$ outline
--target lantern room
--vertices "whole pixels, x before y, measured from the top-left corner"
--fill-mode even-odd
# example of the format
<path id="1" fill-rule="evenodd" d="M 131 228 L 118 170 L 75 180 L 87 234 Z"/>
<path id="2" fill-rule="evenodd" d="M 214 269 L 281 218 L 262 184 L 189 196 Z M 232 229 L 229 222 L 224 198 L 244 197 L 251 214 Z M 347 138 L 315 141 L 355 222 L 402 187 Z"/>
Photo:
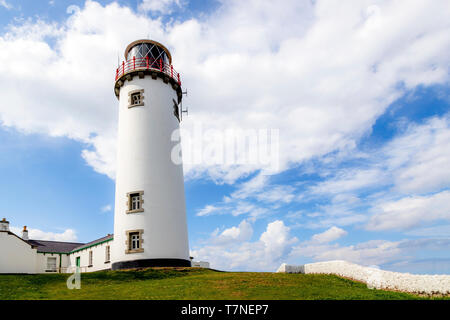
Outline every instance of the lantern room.
<path id="1" fill-rule="evenodd" d="M 177 91 L 178 103 L 181 102 L 182 95 L 181 86 L 181 78 L 179 73 L 174 68 L 172 64 L 172 58 L 168 49 L 163 45 L 157 41 L 145 39 L 141 39 L 132 42 L 126 47 L 124 55 L 125 59 L 117 67 L 115 75 L 115 84 L 114 88 L 116 96 L 119 96 L 120 89 L 123 85 L 125 81 L 132 81 L 135 76 L 142 78 L 148 75 L 155 79 L 160 78 L 166 83 L 170 83 L 175 91 Z"/>
<path id="2" fill-rule="evenodd" d="M 129 44 L 126 49 L 124 55 L 126 60 L 130 60 L 134 57 L 137 59 L 144 59 L 149 58 L 151 62 L 158 61 L 158 62 L 162 59 L 163 63 L 167 64 L 171 64 L 172 60 L 171 55 L 169 51 L 165 46 L 158 42 L 151 40 L 144 39 L 135 41 Z"/>

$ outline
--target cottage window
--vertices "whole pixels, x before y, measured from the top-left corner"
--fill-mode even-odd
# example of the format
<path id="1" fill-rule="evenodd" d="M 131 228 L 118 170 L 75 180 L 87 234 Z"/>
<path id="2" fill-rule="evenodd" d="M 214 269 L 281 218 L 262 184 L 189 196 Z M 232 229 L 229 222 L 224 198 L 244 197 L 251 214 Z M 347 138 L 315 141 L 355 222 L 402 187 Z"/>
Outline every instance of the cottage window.
<path id="1" fill-rule="evenodd" d="M 93 251 L 89 251 L 89 267 L 92 267 L 93 263 Z"/>
<path id="2" fill-rule="evenodd" d="M 105 263 L 108 262 L 110 262 L 110 246 L 106 246 L 105 249 Z"/>
<path id="3" fill-rule="evenodd" d="M 56 271 L 56 257 L 48 257 L 47 260 L 47 270 L 45 271 L 49 271 L 52 272 Z"/>

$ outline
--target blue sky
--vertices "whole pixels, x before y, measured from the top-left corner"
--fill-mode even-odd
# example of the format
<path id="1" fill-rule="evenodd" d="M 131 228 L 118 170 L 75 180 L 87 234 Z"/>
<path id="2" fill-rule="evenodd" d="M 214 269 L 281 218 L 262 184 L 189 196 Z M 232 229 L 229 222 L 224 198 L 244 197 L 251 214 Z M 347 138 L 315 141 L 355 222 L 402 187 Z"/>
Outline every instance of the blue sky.
<path id="1" fill-rule="evenodd" d="M 450 273 L 450 101 L 449 92 L 450 6 L 448 1 L 352 1 L 339 5 L 331 1 L 287 1 L 283 6 L 267 1 L 52 1 L 0 1 L 0 60 L 9 62 L 0 64 L 0 86 L 3 98 L 0 104 L 0 213 L 9 220 L 16 231 L 27 224 L 31 237 L 87 242 L 113 232 L 115 153 L 117 102 L 112 90 L 115 66 L 128 42 L 148 36 L 165 44 L 172 51 L 174 68 L 182 74 L 183 85 L 189 92 L 183 103 L 189 107 L 189 115 L 181 124 L 187 135 L 202 125 L 205 134 L 198 139 L 219 143 L 220 133 L 229 128 L 279 130 L 278 171 L 269 175 L 266 166 L 257 164 L 185 163 L 185 189 L 191 254 L 197 259 L 209 261 L 214 269 L 274 271 L 283 262 L 295 264 L 340 259 L 366 265 L 377 265 L 388 270 L 418 273 Z M 187 155 L 191 146 L 184 139 L 182 149 Z"/>

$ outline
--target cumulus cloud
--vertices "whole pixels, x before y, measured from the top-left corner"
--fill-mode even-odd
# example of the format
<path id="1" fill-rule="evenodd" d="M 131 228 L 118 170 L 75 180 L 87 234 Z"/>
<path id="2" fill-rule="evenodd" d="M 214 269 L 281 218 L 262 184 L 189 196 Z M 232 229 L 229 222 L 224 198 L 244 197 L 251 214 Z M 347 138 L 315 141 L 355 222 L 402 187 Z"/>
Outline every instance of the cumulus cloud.
<path id="1" fill-rule="evenodd" d="M 194 247 L 190 254 L 197 259 L 210 261 L 212 267 L 223 270 L 249 270 L 274 271 L 283 262 L 294 264 L 318 261 L 343 260 L 367 266 L 374 265 L 384 266 L 387 270 L 396 270 L 401 265 L 404 270 L 408 270 L 408 265 L 414 266 L 418 260 L 413 258 L 414 254 L 418 252 L 436 252 L 444 253 L 448 251 L 450 239 L 437 239 L 429 238 L 413 240 L 406 239 L 397 241 L 379 240 L 371 240 L 344 246 L 333 241 L 347 235 L 347 231 L 336 227 L 332 227 L 324 232 L 313 235 L 310 239 L 301 242 L 290 234 L 290 228 L 280 219 L 267 224 L 266 228 L 257 241 L 250 242 L 250 231 L 244 238 L 245 229 L 254 229 L 244 221 L 237 226 L 226 229 L 221 233 L 217 230 L 208 241 L 206 245 Z M 439 273 L 448 272 L 448 267 L 444 265 L 440 266 L 435 265 L 434 272 Z M 227 235 L 226 241 L 217 241 L 223 234 Z M 430 263 L 439 260 L 431 259 Z"/>
<path id="2" fill-rule="evenodd" d="M 93 1 L 87 1 L 83 8 L 70 7 L 70 15 L 66 21 L 60 24 L 49 22 L 27 20 L 23 23 L 10 26 L 8 32 L 0 36 L 1 59 L 10 63 L 0 65 L 0 71 L 4 73 L 0 78 L 0 83 L 4 89 L 5 101 L 0 106 L 0 121 L 3 126 L 10 126 L 26 133 L 41 133 L 53 136 L 64 136 L 82 142 L 85 147 L 82 153 L 83 158 L 98 172 L 114 178 L 115 172 L 115 164 L 117 120 L 117 100 L 112 92 L 114 69 L 117 63 L 117 54 L 143 30 L 150 31 L 158 39 L 163 32 L 160 21 L 148 19 L 137 15 L 128 8 L 119 6 L 116 2 L 105 7 Z M 8 105 L 16 105 L 9 109 Z"/>
<path id="3" fill-rule="evenodd" d="M 139 9 L 148 12 L 152 12 L 162 14 L 170 14 L 176 7 L 181 8 L 183 4 L 183 1 L 177 0 L 144 0 L 138 5 Z"/>
<path id="4" fill-rule="evenodd" d="M 354 147 L 355 143 L 371 126 L 388 105 L 407 90 L 419 85 L 428 85 L 447 82 L 448 51 L 450 41 L 447 35 L 449 1 L 409 1 L 406 6 L 400 2 L 379 1 L 376 8 L 365 1 L 352 1 L 344 4 L 323 0 L 313 2 L 292 0 L 280 5 L 271 1 L 230 1 L 221 3 L 220 9 L 198 20 L 194 18 L 184 21 L 172 20 L 165 25 L 159 18 L 152 19 L 114 3 L 104 6 L 89 0 L 60 24 L 38 21 L 19 22 L 0 38 L 0 58 L 10 63 L 0 65 L 0 82 L 5 92 L 0 113 L 1 124 L 27 132 L 38 132 L 56 136 L 66 136 L 87 144 L 82 156 L 98 172 L 114 177 L 117 103 L 111 89 L 117 56 L 132 40 L 150 35 L 166 44 L 172 50 L 175 67 L 181 71 L 183 82 L 189 89 L 190 116 L 183 122 L 184 129 L 190 130 L 196 121 L 207 124 L 208 128 L 220 130 L 231 127 L 246 128 L 280 128 L 280 170 L 302 161 L 334 151 Z M 208 176 L 219 182 L 231 183 L 261 169 L 257 166 L 220 166 L 201 163 L 185 170 L 188 177 Z M 177 1 L 147 1 L 141 4 L 157 10 Z"/>
<path id="5" fill-rule="evenodd" d="M 371 240 L 350 245 L 344 246 L 332 242 L 343 236 L 347 235 L 346 231 L 339 228 L 333 227 L 322 233 L 314 234 L 311 238 L 295 245 L 291 248 L 290 253 L 286 260 L 294 264 L 298 261 L 304 261 L 309 258 L 314 262 L 336 260 L 343 260 L 367 266 L 376 265 L 380 266 L 384 265 L 387 270 L 396 270 L 398 266 L 402 265 L 406 269 L 410 266 L 414 266 L 417 259 L 413 258 L 414 254 L 420 252 L 426 252 L 429 254 L 431 251 L 444 253 L 448 251 L 450 239 L 428 238 L 411 240 L 405 239 L 397 241 L 379 240 Z M 448 272 L 448 267 L 444 265 L 440 267 L 435 268 L 435 272 L 440 273 Z M 429 259 L 430 263 L 440 259 Z"/>
<path id="6" fill-rule="evenodd" d="M 67 242 L 77 242 L 77 236 L 75 230 L 71 229 L 66 229 L 64 232 L 60 233 L 49 232 L 43 231 L 39 229 L 35 229 L 31 228 L 32 229 L 28 229 L 28 235 L 29 239 L 36 240 L 62 241 Z M 21 237 L 23 228 L 13 227 L 12 225 L 11 230 L 12 232 Z"/>
<path id="7" fill-rule="evenodd" d="M 260 241 L 264 243 L 267 254 L 272 257 L 272 260 L 277 260 L 287 254 L 290 250 L 290 246 L 297 241 L 297 238 L 290 238 L 289 232 L 290 228 L 284 225 L 284 221 L 278 220 L 267 224 L 267 230 L 260 236 Z"/>
<path id="8" fill-rule="evenodd" d="M 6 9 L 8 9 L 8 10 L 13 8 L 13 6 L 5 0 L 0 0 L 0 6 Z"/>
<path id="9" fill-rule="evenodd" d="M 137 38 L 151 37 L 167 45 L 172 53 L 175 68 L 182 73 L 183 88 L 189 88 L 189 96 L 185 101 L 191 108 L 181 127 L 191 132 L 197 123 L 203 123 L 207 129 L 223 130 L 229 128 L 274 128 L 280 130 L 280 171 L 331 154 L 345 155 L 355 151 L 358 140 L 368 133 L 376 120 L 393 101 L 415 87 L 448 83 L 450 40 L 448 36 L 450 3 L 446 0 L 424 1 L 378 1 L 375 6 L 371 1 L 285 1 L 282 6 L 273 1 L 233 1 L 220 2 L 220 9 L 201 18 L 173 19 L 166 23 L 160 18 L 150 18 L 116 2 L 103 6 L 94 1 L 87 1 L 83 7 L 69 6 L 67 19 L 59 23 L 37 19 L 14 22 L 0 37 L 0 60 L 9 62 L 0 64 L 0 84 L 3 89 L 0 107 L 0 124 L 28 133 L 42 133 L 51 136 L 63 136 L 83 143 L 82 157 L 95 170 L 113 179 L 115 175 L 117 101 L 112 91 L 115 66 L 126 45 Z M 360 154 L 366 165 L 321 175 L 326 181 L 303 193 L 304 200 L 326 195 L 330 197 L 330 203 L 309 214 L 316 226 L 338 226 L 364 222 L 359 210 L 366 201 L 376 209 L 369 226 L 375 230 L 398 228 L 394 212 L 407 215 L 404 208 L 412 208 L 414 213 L 407 218 L 413 227 L 426 218 L 415 212 L 425 212 L 421 203 L 430 204 L 430 222 L 446 218 L 445 204 L 449 178 L 449 117 L 432 118 L 424 124 L 410 125 L 402 136 L 372 155 Z M 237 190 L 220 203 L 208 205 L 198 211 L 200 216 L 228 212 L 235 216 L 248 215 L 247 223 L 271 213 L 280 203 L 287 204 L 300 199 L 292 187 L 278 184 L 259 173 L 260 166 L 228 166 L 201 163 L 185 168 L 186 178 L 210 178 L 217 183 L 238 183 Z M 270 225 L 257 242 L 245 241 L 225 247 L 200 248 L 198 252 L 225 267 L 242 268 L 249 260 L 255 268 L 264 269 L 274 262 L 278 252 L 287 253 L 293 239 L 282 221 Z M 361 247 L 341 248 L 343 255 L 365 256 L 374 251 L 387 255 L 394 254 L 397 247 L 386 242 Z M 144 1 L 142 10 L 167 13 L 180 3 L 176 1 Z M 241 232 L 241 227 L 237 226 L 226 233 L 229 238 Z M 434 207 L 430 199 L 438 200 L 441 209 Z M 322 243 L 324 247 L 337 245 Z"/>
<path id="10" fill-rule="evenodd" d="M 450 191 L 444 191 L 428 196 L 416 196 L 406 197 L 399 200 L 383 203 L 374 208 L 375 213 L 370 219 L 367 225 L 367 230 L 407 230 L 417 226 L 423 227 L 423 224 L 438 221 L 450 221 Z"/>
<path id="11" fill-rule="evenodd" d="M 267 224 L 266 230 L 262 233 L 258 240 L 253 242 L 249 241 L 253 233 L 253 229 L 249 223 L 244 220 L 236 227 L 232 227 L 225 230 L 208 241 L 208 245 L 194 247 L 190 254 L 197 259 L 209 261 L 212 268 L 224 270 L 258 270 L 271 271 L 279 265 L 281 260 L 289 255 L 293 244 L 297 242 L 297 238 L 291 236 L 289 227 L 285 226 L 283 221 L 278 220 Z"/>
<path id="12" fill-rule="evenodd" d="M 323 232 L 323 233 L 313 235 L 311 240 L 314 242 L 321 243 L 328 243 L 332 241 L 336 240 L 342 237 L 343 236 L 347 235 L 346 231 L 340 228 L 334 226 L 329 229 Z"/>
<path id="13" fill-rule="evenodd" d="M 324 161 L 322 167 L 318 166 L 317 171 L 326 173 L 323 180 L 308 187 L 301 201 L 326 200 L 324 204 L 317 205 L 316 220 L 308 222 L 309 227 L 321 227 L 335 224 L 342 225 L 366 222 L 368 230 L 406 230 L 415 227 L 423 227 L 419 224 L 448 220 L 449 203 L 446 199 L 450 178 L 450 114 L 428 118 L 422 123 L 407 123 L 394 138 L 382 146 L 367 152 L 360 151 L 340 158 L 336 158 L 329 164 Z"/>
<path id="14" fill-rule="evenodd" d="M 423 124 L 410 124 L 404 134 L 391 142 L 386 146 L 385 151 L 388 156 L 388 166 L 394 173 L 394 178 L 395 190 L 404 194 L 408 194 L 412 193 L 419 194 L 434 192 L 449 186 L 450 176 L 450 113 L 440 117 L 433 117 L 429 119 Z"/>
<path id="15" fill-rule="evenodd" d="M 236 226 L 226 229 L 219 234 L 214 240 L 215 243 L 222 244 L 230 242 L 243 241 L 251 240 L 249 239 L 252 237 L 253 231 L 251 224 L 244 220 L 236 227 Z"/>
<path id="16" fill-rule="evenodd" d="M 396 242 L 383 240 L 371 240 L 360 244 L 345 246 L 340 246 L 337 244 L 314 244 L 310 242 L 303 243 L 292 250 L 291 257 L 308 257 L 316 261 L 343 260 L 363 265 L 380 265 L 400 259 L 399 258 L 403 252 L 399 247 L 400 242 Z"/>

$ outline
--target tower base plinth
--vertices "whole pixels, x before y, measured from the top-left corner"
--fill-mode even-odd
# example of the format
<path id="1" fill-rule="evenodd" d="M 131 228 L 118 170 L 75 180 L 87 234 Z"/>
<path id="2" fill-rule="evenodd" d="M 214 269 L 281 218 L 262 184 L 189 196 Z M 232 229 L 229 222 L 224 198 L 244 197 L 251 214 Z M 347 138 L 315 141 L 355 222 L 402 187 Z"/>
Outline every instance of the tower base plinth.
<path id="1" fill-rule="evenodd" d="M 112 270 L 131 269 L 135 268 L 158 267 L 191 267 L 191 261 L 182 259 L 141 259 L 139 260 L 135 260 L 116 262 L 112 264 Z"/>

